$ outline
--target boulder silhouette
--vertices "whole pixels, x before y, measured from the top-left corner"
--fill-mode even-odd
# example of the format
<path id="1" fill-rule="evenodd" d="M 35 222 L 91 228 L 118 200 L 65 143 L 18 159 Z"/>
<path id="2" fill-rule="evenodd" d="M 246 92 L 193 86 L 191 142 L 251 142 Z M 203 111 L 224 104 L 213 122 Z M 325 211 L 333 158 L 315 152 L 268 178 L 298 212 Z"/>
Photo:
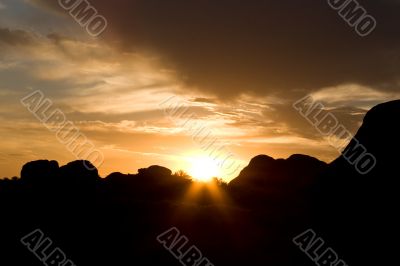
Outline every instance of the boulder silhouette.
<path id="1" fill-rule="evenodd" d="M 24 165 L 21 171 L 21 180 L 25 182 L 40 184 L 38 183 L 44 183 L 48 182 L 52 179 L 56 178 L 58 174 L 59 166 L 58 162 L 54 161 L 43 160 L 39 160 L 37 161 L 33 161 L 28 163 Z"/>
<path id="2" fill-rule="evenodd" d="M 327 166 L 327 164 L 315 158 L 305 155 L 296 154 L 291 156 L 287 159 L 278 159 L 276 160 L 269 156 L 265 155 L 260 155 L 255 157 L 250 161 L 249 165 L 240 172 L 239 176 L 231 181 L 229 185 L 232 186 L 237 186 L 265 188 L 272 186 L 296 186 L 308 184 L 314 180 L 316 176 L 322 173 Z"/>
<path id="3" fill-rule="evenodd" d="M 142 176 L 157 177 L 161 178 L 165 177 L 169 177 L 172 175 L 172 171 L 169 169 L 168 168 L 156 165 L 154 165 L 147 168 L 143 168 L 138 170 L 138 175 Z"/>
<path id="4" fill-rule="evenodd" d="M 366 115 L 360 129 L 338 159 L 331 163 L 326 174 L 321 176 L 318 184 L 315 189 L 315 202 L 316 227 L 325 234 L 326 240 L 336 246 L 339 252 L 346 258 L 349 265 L 376 264 L 386 264 L 390 262 L 393 247 L 390 243 L 390 238 L 398 228 L 398 218 L 394 210 L 398 209 L 399 196 L 398 191 L 398 178 L 400 174 L 400 158 L 397 153 L 400 148 L 400 129 L 398 119 L 400 115 L 400 101 L 397 100 L 375 106 Z M 375 158 L 376 164 L 370 171 L 365 173 L 356 169 L 360 164 L 363 152 L 370 154 Z M 349 159 L 349 151 L 353 151 L 355 155 Z"/>
<path id="5" fill-rule="evenodd" d="M 304 155 L 293 155 L 286 159 L 277 159 L 264 155 L 255 156 L 238 176 L 227 185 L 216 182 L 198 186 L 184 175 L 172 174 L 170 169 L 160 166 L 139 169 L 137 175 L 114 173 L 101 180 L 96 169 L 88 161 L 75 161 L 59 168 L 56 161 L 39 161 L 27 163 L 21 171 L 21 179 L 0 181 L 0 201 L 3 219 L 0 219 L 0 235 L 1 265 L 30 265 L 41 262 L 19 242 L 20 237 L 39 227 L 71 258 L 76 265 L 125 265 L 129 263 L 141 265 L 177 265 L 178 261 L 157 241 L 156 236 L 172 226 L 177 228 L 190 239 L 190 243 L 198 246 L 214 265 L 266 265 L 301 266 L 315 264 L 292 243 L 292 238 L 311 227 L 345 263 L 336 263 L 331 265 L 386 265 L 397 261 L 397 246 L 392 243 L 395 238 L 399 222 L 397 216 L 399 198 L 397 180 L 399 176 L 399 157 L 396 153 L 400 147 L 398 119 L 400 112 L 400 101 L 394 101 L 374 107 L 368 112 L 360 129 L 344 152 L 348 152 L 356 144 L 364 145 L 365 151 L 376 157 L 377 164 L 370 173 L 362 174 L 343 155 L 329 165 L 312 157 Z"/>
<path id="6" fill-rule="evenodd" d="M 91 162 L 82 160 L 71 162 L 64 166 L 60 167 L 59 171 L 61 180 L 64 182 L 69 183 L 76 185 L 84 184 L 89 185 L 95 185 L 99 178 L 98 170 Z"/>

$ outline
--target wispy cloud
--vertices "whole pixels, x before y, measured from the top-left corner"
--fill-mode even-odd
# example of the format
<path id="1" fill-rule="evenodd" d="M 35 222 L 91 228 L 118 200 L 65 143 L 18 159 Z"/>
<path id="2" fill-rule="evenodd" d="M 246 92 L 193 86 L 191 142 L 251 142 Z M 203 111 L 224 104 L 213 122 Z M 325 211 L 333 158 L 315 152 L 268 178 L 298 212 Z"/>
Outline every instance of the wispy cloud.
<path id="1" fill-rule="evenodd" d="M 282 9 L 280 2 L 273 2 L 267 9 L 257 3 L 248 6 L 225 0 L 213 4 L 194 1 L 177 1 L 173 3 L 161 3 L 159 9 L 149 8 L 149 1 L 96 1 L 96 7 L 107 15 L 113 36 L 106 35 L 103 39 L 92 39 L 66 14 L 60 11 L 55 0 L 0 0 L 0 119 L 2 123 L 0 145 L 4 154 L 12 154 L 15 149 L 26 155 L 21 157 L 24 161 L 43 158 L 57 159 L 64 162 L 70 159 L 52 136 L 20 107 L 19 100 L 31 88 L 40 89 L 98 146 L 103 148 L 106 158 L 102 175 L 118 169 L 134 172 L 139 167 L 145 167 L 151 164 L 164 164 L 175 169 L 181 167 L 179 159 L 198 150 L 189 133 L 182 127 L 171 122 L 159 108 L 159 103 L 174 95 L 187 99 L 188 111 L 195 114 L 193 121 L 213 130 L 213 135 L 226 142 L 245 161 L 262 152 L 277 157 L 286 157 L 293 153 L 306 153 L 329 161 L 338 155 L 323 139 L 292 107 L 294 101 L 310 93 L 316 99 L 323 102 L 352 133 L 358 128 L 366 111 L 374 105 L 400 96 L 398 92 L 398 76 L 396 56 L 398 52 L 394 35 L 382 42 L 372 39 L 366 40 L 361 51 L 357 40 L 342 33 L 342 25 L 335 20 L 334 25 L 324 13 L 327 6 L 315 4 L 312 14 L 303 4 L 294 3 L 296 14 L 304 14 L 309 20 L 296 24 L 296 34 L 280 34 L 292 31 L 294 26 L 278 23 L 274 12 Z M 207 21 L 198 21 L 198 7 L 209 15 Z M 221 20 L 220 14 L 213 11 L 218 6 L 228 11 Z M 14 162 L 8 169 L 15 174 L 21 166 Z M 231 21 L 232 32 L 226 33 L 225 21 Z M 186 12 L 180 16 L 173 16 L 184 7 Z M 325 27 L 330 27 L 333 34 L 327 37 Z M 371 64 L 378 73 L 371 76 Z M 381 21 L 393 19 L 379 17 Z M 337 43 L 338 38 L 347 44 Z M 183 5 L 173 8 L 179 2 Z"/>
<path id="2" fill-rule="evenodd" d="M 335 86 L 333 87 L 323 88 L 311 94 L 311 95 L 315 100 L 323 102 L 331 106 L 337 107 L 342 106 L 351 106 L 361 108 L 368 110 L 377 104 L 394 99 L 400 99 L 400 93 L 396 92 L 388 91 L 383 91 L 377 90 L 373 88 L 354 84 L 345 84 L 343 85 Z"/>

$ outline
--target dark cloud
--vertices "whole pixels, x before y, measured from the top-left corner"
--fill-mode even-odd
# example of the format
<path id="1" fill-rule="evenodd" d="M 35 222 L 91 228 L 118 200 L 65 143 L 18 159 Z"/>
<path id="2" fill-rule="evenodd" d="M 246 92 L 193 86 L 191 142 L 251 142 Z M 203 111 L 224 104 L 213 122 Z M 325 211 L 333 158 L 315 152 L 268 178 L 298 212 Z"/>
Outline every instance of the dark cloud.
<path id="1" fill-rule="evenodd" d="M 199 97 L 201 98 L 196 98 L 192 100 L 193 102 L 202 103 L 215 104 L 216 102 L 216 100 L 214 99 L 207 98 L 203 98 Z"/>
<path id="2" fill-rule="evenodd" d="M 375 1 L 369 0 L 359 1 L 378 22 L 378 28 L 369 36 L 362 38 L 324 1 L 305 0 L 301 1 L 288 0 L 276 1 L 259 0 L 255 1 L 229 0 L 212 1 L 208 0 L 178 0 L 164 1 L 156 0 L 116 1 L 93 0 L 89 1 L 107 18 L 109 24 L 106 35 L 107 40 L 125 50 L 149 50 L 158 52 L 170 67 L 176 69 L 188 85 L 222 96 L 235 96 L 243 92 L 261 94 L 275 94 L 287 96 L 289 91 L 304 94 L 308 91 L 349 82 L 370 86 L 384 90 L 398 90 L 399 48 L 399 40 L 400 22 L 397 18 L 400 8 L 397 0 Z M 54 0 L 41 0 L 49 3 L 54 6 Z"/>
<path id="3" fill-rule="evenodd" d="M 314 139 L 323 139 L 323 137 L 316 128 L 316 126 L 312 124 L 292 107 L 291 105 L 281 104 L 277 104 L 275 105 L 271 105 L 269 109 L 264 110 L 263 115 L 267 118 L 271 119 L 274 121 L 279 121 L 280 124 L 284 124 L 288 129 L 290 134 L 297 135 L 305 138 Z M 353 134 L 356 133 L 364 116 L 367 111 L 354 107 L 339 107 L 334 109 L 326 110 L 322 114 L 330 113 L 335 116 L 339 123 L 342 125 Z"/>
<path id="4" fill-rule="evenodd" d="M 8 45 L 12 46 L 19 45 L 30 45 L 34 43 L 35 41 L 31 34 L 27 33 L 26 31 L 20 30 L 12 30 L 5 28 L 1 28 L 0 26 L 0 45 Z"/>

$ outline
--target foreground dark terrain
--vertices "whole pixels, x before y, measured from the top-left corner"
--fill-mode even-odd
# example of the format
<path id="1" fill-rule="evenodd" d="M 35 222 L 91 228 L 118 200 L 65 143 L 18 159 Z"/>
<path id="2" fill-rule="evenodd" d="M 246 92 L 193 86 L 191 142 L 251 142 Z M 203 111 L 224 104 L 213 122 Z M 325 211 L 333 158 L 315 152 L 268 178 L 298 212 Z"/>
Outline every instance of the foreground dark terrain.
<path id="1" fill-rule="evenodd" d="M 189 245 L 195 245 L 215 265 L 314 265 L 316 264 L 291 241 L 295 237 L 311 227 L 348 265 L 388 265 L 393 262 L 397 247 L 393 243 L 397 235 L 398 187 L 400 142 L 398 120 L 400 116 L 400 101 L 394 101 L 374 107 L 366 116 L 363 124 L 355 138 L 377 158 L 377 166 L 366 175 L 359 174 L 351 164 L 341 156 L 329 165 L 306 155 L 294 155 L 285 160 L 277 160 L 265 155 L 256 156 L 235 180 L 228 184 L 215 181 L 208 185 L 195 183 L 186 176 L 172 173 L 166 167 L 154 166 L 141 170 L 135 175 L 113 174 L 103 179 L 98 176 L 97 170 L 89 171 L 80 160 L 61 167 L 54 161 L 39 161 L 28 163 L 23 167 L 20 179 L 0 180 L 0 265 L 44 265 L 19 239 L 38 228 L 77 265 L 182 265 L 157 240 L 157 236 L 174 226 L 189 239 Z"/>

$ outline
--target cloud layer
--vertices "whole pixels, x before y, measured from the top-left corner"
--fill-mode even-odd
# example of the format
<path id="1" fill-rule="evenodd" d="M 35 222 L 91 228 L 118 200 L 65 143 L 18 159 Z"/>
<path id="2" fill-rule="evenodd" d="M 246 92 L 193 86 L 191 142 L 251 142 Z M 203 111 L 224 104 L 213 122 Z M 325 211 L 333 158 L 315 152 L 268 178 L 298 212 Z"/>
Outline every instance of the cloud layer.
<path id="1" fill-rule="evenodd" d="M 184 166 L 178 162 L 199 150 L 183 128 L 171 123 L 159 108 L 159 103 L 169 97 L 178 95 L 186 99 L 190 111 L 196 114 L 196 120 L 213 129 L 215 135 L 230 143 L 230 147 L 245 162 L 256 154 L 265 153 L 277 157 L 286 157 L 293 153 L 307 153 L 328 161 L 339 154 L 323 140 L 317 131 L 292 108 L 293 102 L 309 94 L 322 101 L 353 134 L 359 126 L 366 111 L 375 104 L 399 97 L 400 42 L 400 23 L 396 17 L 400 8 L 399 2 L 394 0 L 376 1 L 369 0 L 359 1 L 377 21 L 378 26 L 372 34 L 363 38 L 359 37 L 325 1 L 300 1 L 180 0 L 165 1 L 147 0 L 91 0 L 90 3 L 108 20 L 108 28 L 100 38 L 93 39 L 53 0 L 2 0 L 0 6 L 0 120 L 3 124 L 0 143 L 3 148 L 0 163 L 5 166 L 11 161 L 20 162 L 52 156 L 63 163 L 70 160 L 60 144 L 19 104 L 19 99 L 28 93 L 29 88 L 40 89 L 106 153 L 106 169 L 100 169 L 104 174 L 118 168 L 133 172 L 138 168 L 157 163 L 177 168 Z M 29 139 L 29 150 L 22 147 L 28 143 L 18 140 L 23 138 Z M 19 169 L 21 165 L 13 165 L 9 172 Z M 23 154 L 15 154 L 14 150 L 21 150 Z"/>
<path id="2" fill-rule="evenodd" d="M 178 0 L 168 1 L 146 0 L 124 1 L 93 0 L 89 2 L 108 18 L 107 41 L 127 51 L 151 50 L 163 57 L 166 65 L 177 70 L 182 78 L 192 87 L 219 95 L 231 97 L 241 93 L 292 95 L 297 91 L 313 91 L 323 87 L 335 86 L 348 83 L 355 83 L 389 91 L 398 90 L 399 76 L 399 36 L 400 23 L 396 16 L 400 6 L 398 1 L 359 1 L 376 19 L 379 27 L 369 36 L 364 38 L 359 37 L 325 1 L 286 1 L 256 1 L 224 0 L 218 1 Z M 55 9 L 61 9 L 51 0 L 36 0 L 35 2 L 47 3 Z"/>

